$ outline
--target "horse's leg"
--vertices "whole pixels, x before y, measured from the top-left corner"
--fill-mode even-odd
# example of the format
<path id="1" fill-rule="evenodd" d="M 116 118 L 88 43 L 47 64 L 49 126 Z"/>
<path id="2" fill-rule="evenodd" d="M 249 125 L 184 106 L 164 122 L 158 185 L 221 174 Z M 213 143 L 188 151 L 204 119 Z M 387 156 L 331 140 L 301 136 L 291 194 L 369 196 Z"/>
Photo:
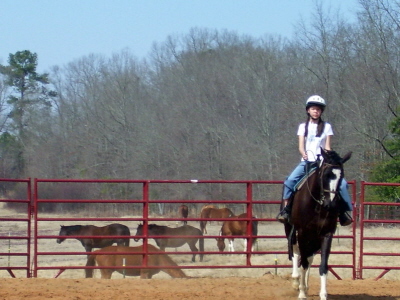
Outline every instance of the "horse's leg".
<path id="1" fill-rule="evenodd" d="M 84 246 L 86 252 L 91 252 L 92 251 L 92 247 L 90 246 Z M 87 254 L 87 258 L 89 258 L 90 254 Z"/>
<path id="2" fill-rule="evenodd" d="M 151 270 L 149 269 L 141 269 L 140 274 L 140 278 L 143 279 L 151 279 L 152 277 Z"/>
<path id="3" fill-rule="evenodd" d="M 300 269 L 300 271 L 301 277 L 300 275 L 299 294 L 298 299 L 301 300 L 306 300 L 307 298 L 307 294 L 309 287 L 309 277 L 314 256 L 311 256 L 307 258 L 308 263 L 306 267 L 304 269 L 303 265 Z"/>
<path id="4" fill-rule="evenodd" d="M 198 252 L 198 248 L 196 247 L 197 239 L 196 241 L 192 241 L 189 243 L 188 244 L 190 248 L 193 253 L 192 258 L 192 262 L 195 262 L 196 253 Z"/>
<path id="5" fill-rule="evenodd" d="M 229 250 L 229 252 L 233 252 L 235 251 L 234 248 L 234 239 L 232 239 L 228 238 Z"/>
<path id="6" fill-rule="evenodd" d="M 292 284 L 293 288 L 297 290 L 299 289 L 299 280 L 300 276 L 299 269 L 299 249 L 297 244 L 293 245 L 292 267 L 292 280 L 293 278 Z"/>
<path id="7" fill-rule="evenodd" d="M 100 269 L 101 277 L 103 279 L 111 279 L 112 274 L 114 270 L 110 269 Z"/>
<path id="8" fill-rule="evenodd" d="M 332 236 L 331 234 L 329 235 L 324 237 L 321 248 L 321 261 L 319 270 L 320 276 L 320 299 L 322 300 L 326 300 L 327 298 L 327 282 L 328 266 L 328 262 L 331 246 L 332 240 Z"/>

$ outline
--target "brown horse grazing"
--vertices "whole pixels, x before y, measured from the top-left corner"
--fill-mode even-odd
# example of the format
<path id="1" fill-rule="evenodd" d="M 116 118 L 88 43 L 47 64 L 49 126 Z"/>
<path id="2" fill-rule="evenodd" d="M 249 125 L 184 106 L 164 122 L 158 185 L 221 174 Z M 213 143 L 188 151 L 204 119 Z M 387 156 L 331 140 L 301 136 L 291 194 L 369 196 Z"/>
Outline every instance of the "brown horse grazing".
<path id="1" fill-rule="evenodd" d="M 188 278 L 182 270 L 177 268 L 167 268 L 172 266 L 174 267 L 179 266 L 166 254 L 152 245 L 148 245 L 148 253 L 158 253 L 148 255 L 148 260 L 147 265 L 153 267 L 155 266 L 159 268 L 145 269 L 147 268 L 127 268 L 123 269 L 118 267 L 127 266 L 143 266 L 143 246 L 134 247 L 120 246 L 109 246 L 95 251 L 88 257 L 86 266 L 96 266 L 96 262 L 99 267 L 116 267 L 114 268 L 100 269 L 102 279 L 110 279 L 114 271 L 129 276 L 140 276 L 141 279 L 151 279 L 152 276 L 162 271 L 174 278 Z M 93 278 L 93 269 L 85 269 L 86 278 Z M 107 252 L 128 252 L 133 254 L 101 254 Z"/>
<path id="2" fill-rule="evenodd" d="M 343 164 L 351 158 L 351 151 L 342 158 L 335 151 L 327 151 L 320 149 L 324 160 L 313 163 L 317 170 L 310 175 L 294 195 L 290 218 L 290 223 L 285 223 L 285 230 L 288 241 L 289 259 L 292 260 L 293 266 L 292 276 L 293 280 L 293 286 L 299 289 L 299 299 L 307 299 L 307 295 L 310 270 L 314 256 L 319 251 L 321 251 L 321 260 L 319 269 L 320 277 L 320 300 L 327 300 L 327 289 L 326 289 L 328 266 L 328 260 L 331 249 L 332 239 L 336 229 L 339 210 L 342 200 L 339 193 L 339 190 L 344 174 Z"/>
<path id="3" fill-rule="evenodd" d="M 208 219 L 213 220 L 211 219 L 229 218 L 234 216 L 233 212 L 228 208 L 223 208 L 219 209 L 217 208 L 210 207 L 202 209 L 200 216 L 200 218 L 204 219 Z M 201 220 L 200 223 L 200 228 L 203 234 L 207 232 L 206 228 L 207 222 L 209 220 Z"/>
<path id="4" fill-rule="evenodd" d="M 239 220 L 247 217 L 247 213 L 243 213 L 236 217 L 233 217 L 233 221 L 224 221 L 224 222 L 221 228 L 220 235 L 224 237 L 217 238 L 217 244 L 219 251 L 223 252 L 225 248 L 225 237 L 228 236 L 229 246 L 229 251 L 234 253 L 234 238 L 237 237 L 247 236 L 247 220 Z M 258 232 L 258 221 L 254 220 L 251 223 L 252 229 L 251 236 L 257 236 Z M 256 241 L 256 238 L 250 238 L 251 251 L 254 251 L 253 247 Z M 247 240 L 245 237 L 244 249 L 247 250 Z"/>
<path id="5" fill-rule="evenodd" d="M 162 226 L 154 224 L 148 224 L 148 236 L 154 239 L 157 245 L 163 252 L 167 248 L 174 248 L 182 246 L 187 243 L 193 253 L 192 262 L 195 262 L 196 253 L 199 251 L 195 244 L 199 241 L 200 251 L 204 253 L 204 239 L 200 237 L 203 236 L 202 232 L 197 228 L 193 227 L 189 225 L 184 225 L 180 227 L 175 228 L 171 228 L 166 226 Z M 137 229 L 136 236 L 143 236 L 143 225 L 139 224 Z M 172 237 L 168 238 L 162 238 L 162 236 L 177 236 L 176 238 Z M 203 253 L 199 255 L 200 257 L 200 261 L 203 261 Z M 138 242 L 139 238 L 136 238 L 134 240 Z"/>
<path id="6" fill-rule="evenodd" d="M 130 236 L 130 231 L 128 227 L 124 225 L 120 224 L 111 224 L 103 227 L 99 227 L 92 225 L 83 225 L 61 226 L 59 234 L 60 237 L 56 240 L 58 244 L 62 243 L 66 238 L 65 236 L 115 236 L 117 237 L 105 238 L 92 238 L 76 237 L 77 240 L 81 242 L 86 252 L 91 252 L 93 248 L 102 248 L 107 246 L 111 246 L 113 243 L 117 243 L 118 246 L 129 246 L 130 241 L 129 237 L 127 238 L 121 238 L 117 236 Z"/>
<path id="7" fill-rule="evenodd" d="M 179 215 L 181 217 L 185 219 L 187 219 L 189 212 L 188 206 L 181 204 L 183 205 L 180 205 L 178 209 Z M 183 222 L 185 226 L 187 224 L 187 220 L 185 220 Z"/>

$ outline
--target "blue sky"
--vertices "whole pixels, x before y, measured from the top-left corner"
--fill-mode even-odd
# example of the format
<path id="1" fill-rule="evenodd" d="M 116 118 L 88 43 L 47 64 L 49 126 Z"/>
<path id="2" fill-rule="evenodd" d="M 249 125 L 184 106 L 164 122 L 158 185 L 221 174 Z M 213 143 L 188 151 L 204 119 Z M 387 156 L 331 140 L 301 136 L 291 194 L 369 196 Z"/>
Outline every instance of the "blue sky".
<path id="1" fill-rule="evenodd" d="M 308 21 L 315 9 L 315 0 L 0 0 L 0 64 L 7 64 L 8 55 L 25 49 L 37 53 L 39 60 L 38 71 L 44 72 L 54 65 L 62 66 L 72 61 L 93 53 L 109 56 L 126 48 L 139 59 L 147 56 L 154 42 L 164 42 L 169 35 L 186 35 L 192 27 L 232 31 L 258 38 L 267 35 L 278 35 L 292 39 L 294 25 L 302 18 Z M 339 10 L 342 15 L 347 18 L 354 17 L 358 4 L 358 0 L 322 0 L 324 7 L 330 7 L 331 11 Z"/>

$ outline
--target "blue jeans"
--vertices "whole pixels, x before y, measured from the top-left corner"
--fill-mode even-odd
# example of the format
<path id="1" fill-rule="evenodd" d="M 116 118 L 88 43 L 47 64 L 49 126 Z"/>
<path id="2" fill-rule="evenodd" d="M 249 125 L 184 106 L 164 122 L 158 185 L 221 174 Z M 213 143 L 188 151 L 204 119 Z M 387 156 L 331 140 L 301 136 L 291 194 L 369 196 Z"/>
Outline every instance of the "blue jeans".
<path id="1" fill-rule="evenodd" d="M 294 191 L 294 188 L 301 178 L 306 174 L 305 167 L 307 163 L 306 161 L 301 161 L 292 172 L 286 179 L 284 183 L 283 198 L 284 199 L 290 199 L 291 196 Z M 347 181 L 343 178 L 339 190 L 339 192 L 345 203 L 347 207 L 346 211 L 352 211 L 353 209 L 349 193 L 348 192 L 348 185 Z"/>

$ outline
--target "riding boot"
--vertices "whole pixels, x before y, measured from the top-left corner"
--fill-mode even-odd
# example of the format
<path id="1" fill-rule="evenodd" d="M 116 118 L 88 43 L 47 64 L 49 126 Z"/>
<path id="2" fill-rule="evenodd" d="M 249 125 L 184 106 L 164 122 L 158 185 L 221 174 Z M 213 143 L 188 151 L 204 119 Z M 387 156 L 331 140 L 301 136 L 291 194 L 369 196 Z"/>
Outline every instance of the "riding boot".
<path id="1" fill-rule="evenodd" d="M 339 217 L 340 225 L 342 226 L 346 226 L 350 225 L 353 221 L 351 214 L 351 211 L 342 211 L 341 213 L 340 211 Z"/>
<path id="2" fill-rule="evenodd" d="M 279 212 L 276 218 L 279 222 L 283 223 L 287 223 L 289 218 L 290 212 L 290 208 L 288 204 L 288 200 L 284 199 L 282 201 L 283 205 L 285 205 L 283 209 Z"/>

